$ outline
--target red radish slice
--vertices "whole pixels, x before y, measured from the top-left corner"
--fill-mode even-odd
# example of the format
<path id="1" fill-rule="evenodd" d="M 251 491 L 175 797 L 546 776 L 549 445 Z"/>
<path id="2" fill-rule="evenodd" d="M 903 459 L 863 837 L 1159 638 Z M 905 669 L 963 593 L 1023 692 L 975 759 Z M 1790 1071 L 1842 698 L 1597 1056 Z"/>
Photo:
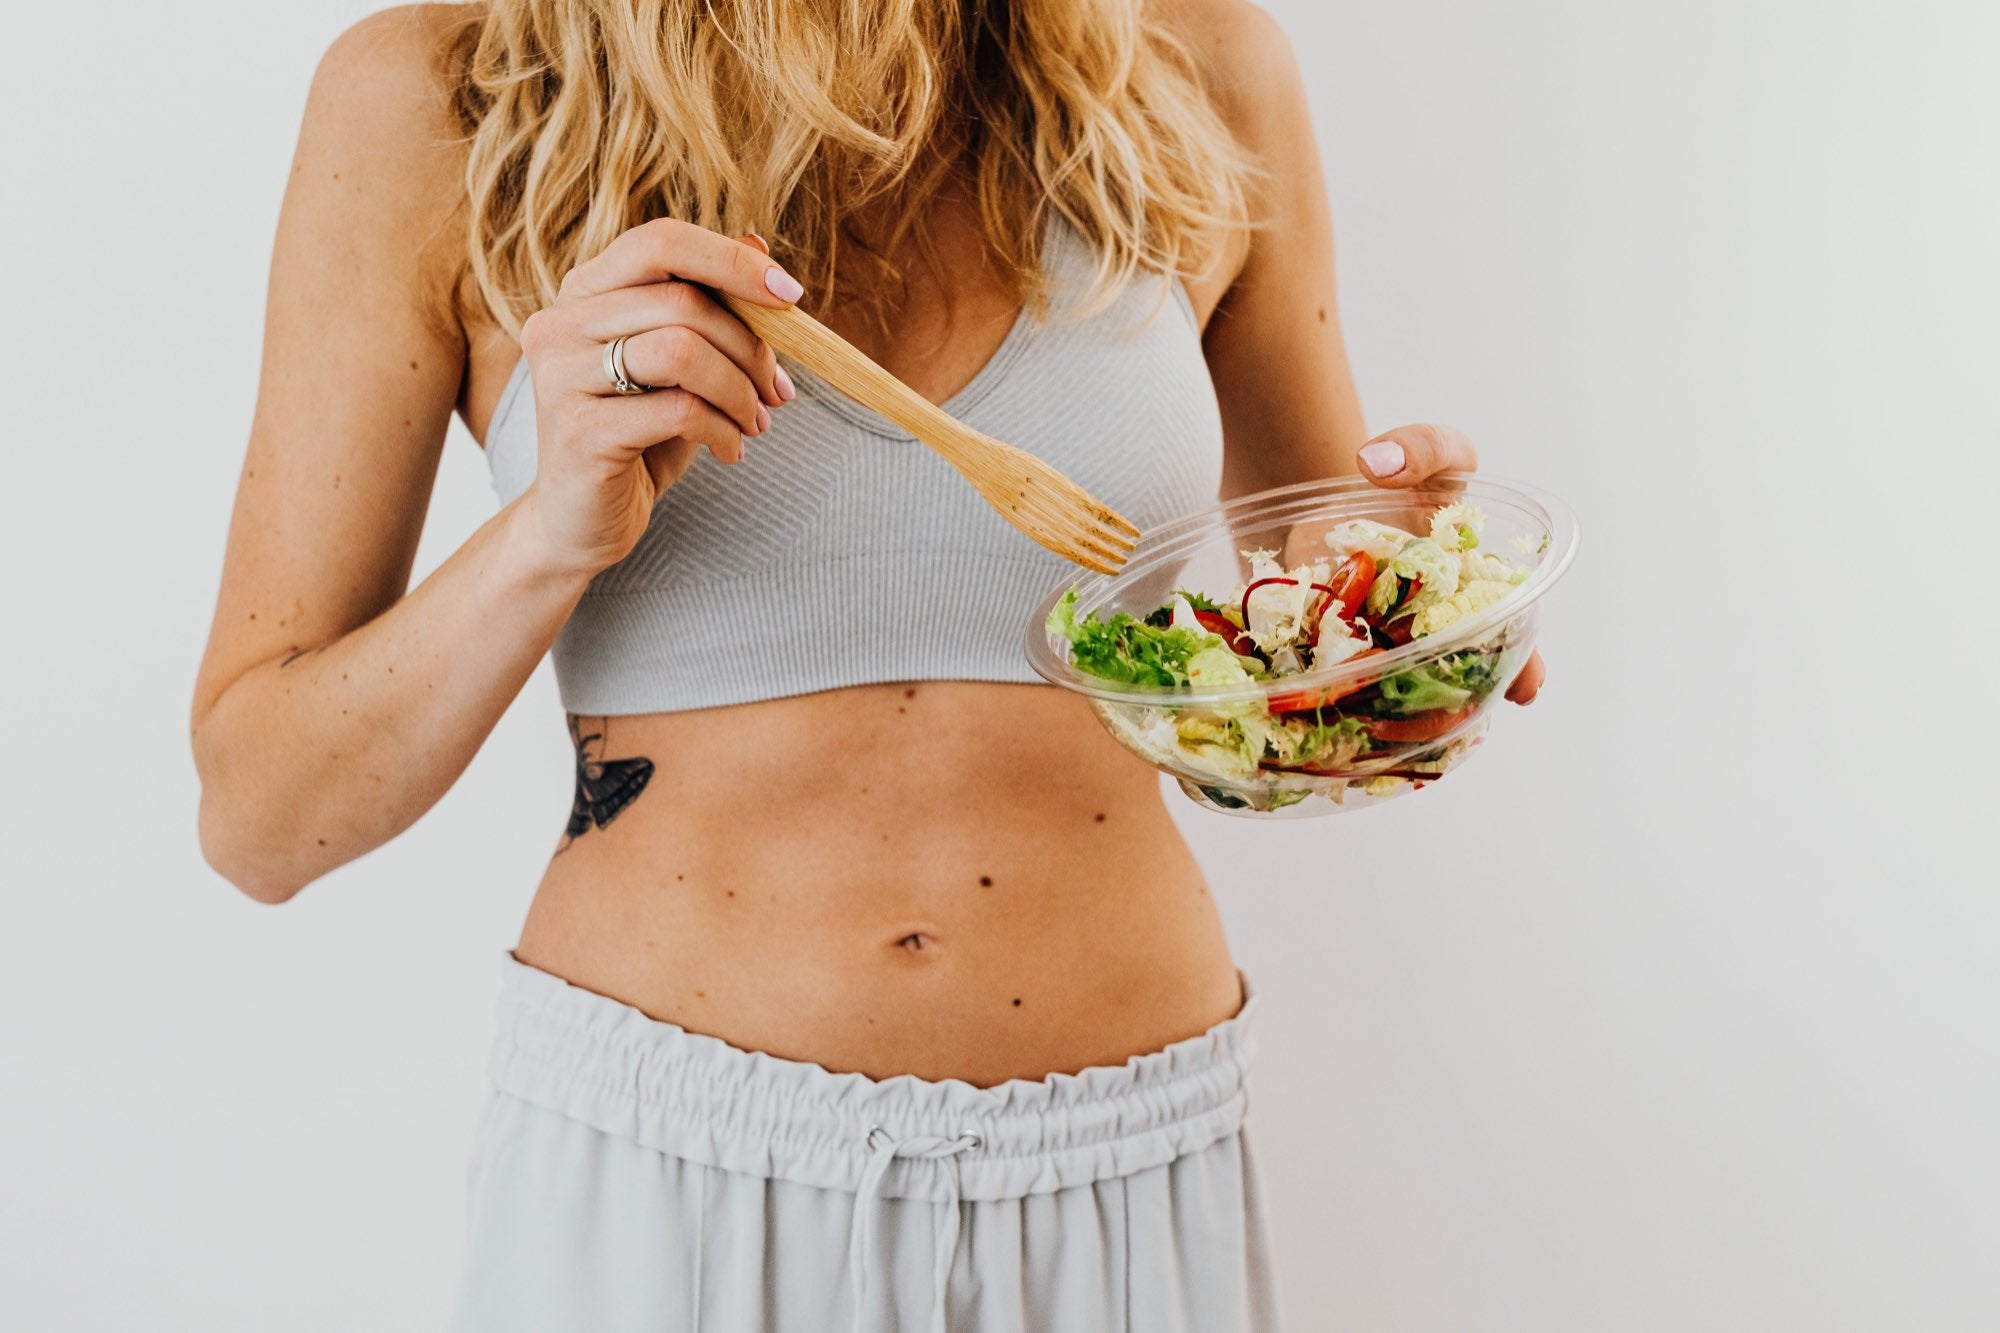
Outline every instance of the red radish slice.
<path id="1" fill-rule="evenodd" d="M 1326 595 L 1315 603 L 1304 628 L 1303 640 L 1308 647 L 1316 646 L 1321 622 L 1327 610 L 1339 601 L 1334 589 L 1323 584 L 1313 583 L 1312 588 Z"/>
<path id="2" fill-rule="evenodd" d="M 1413 781 L 1417 785 L 1438 780 L 1444 774 L 1420 770 L 1396 770 L 1357 772 L 1339 768 L 1308 764 L 1284 765 L 1267 762 L 1259 766 L 1264 771 L 1346 779 L 1357 782 L 1363 782 L 1379 777 L 1395 777 Z"/>
<path id="3" fill-rule="evenodd" d="M 1241 613 L 1246 633 L 1250 622 L 1250 600 L 1252 593 L 1259 588 L 1268 585 L 1297 586 L 1298 580 L 1292 578 L 1272 576 L 1255 580 L 1246 586 L 1242 598 Z"/>

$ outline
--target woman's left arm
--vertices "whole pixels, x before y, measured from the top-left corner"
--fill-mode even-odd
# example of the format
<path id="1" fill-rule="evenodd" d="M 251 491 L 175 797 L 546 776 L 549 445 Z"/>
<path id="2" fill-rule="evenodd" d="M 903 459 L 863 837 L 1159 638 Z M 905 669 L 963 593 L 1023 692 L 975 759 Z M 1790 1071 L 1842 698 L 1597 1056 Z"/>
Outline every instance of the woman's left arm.
<path id="1" fill-rule="evenodd" d="M 1250 193 L 1256 226 L 1206 294 L 1199 280 L 1188 283 L 1199 311 L 1205 294 L 1213 306 L 1202 338 L 1224 426 L 1223 495 L 1227 497 L 1357 471 L 1385 489 L 1410 487 L 1441 471 L 1474 471 L 1479 463 L 1471 439 L 1452 427 L 1425 424 L 1401 426 L 1370 438 L 1366 432 L 1338 320 L 1331 214 L 1301 72 L 1283 30 L 1261 10 L 1240 0 L 1181 0 L 1176 17 L 1191 50 L 1200 52 L 1209 87 L 1231 128 L 1262 170 Z M 1534 699 L 1545 674 L 1537 653 L 1509 689 L 1507 697 L 1524 704 Z"/>

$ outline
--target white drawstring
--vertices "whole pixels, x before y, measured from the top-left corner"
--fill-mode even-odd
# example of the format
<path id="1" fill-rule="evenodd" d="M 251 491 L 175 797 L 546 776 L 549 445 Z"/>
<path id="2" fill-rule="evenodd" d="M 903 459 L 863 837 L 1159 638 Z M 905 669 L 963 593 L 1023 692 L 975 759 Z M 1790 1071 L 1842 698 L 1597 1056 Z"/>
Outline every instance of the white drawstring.
<path id="1" fill-rule="evenodd" d="M 952 1139 L 919 1134 L 896 1140 L 878 1126 L 872 1126 L 863 1140 L 871 1155 L 864 1171 L 854 1209 L 850 1250 L 850 1273 L 855 1305 L 854 1332 L 868 1333 L 865 1298 L 871 1266 L 872 1237 L 885 1176 L 895 1158 L 948 1160 L 948 1197 L 936 1228 L 932 1333 L 946 1333 L 947 1286 L 959 1232 L 960 1184 L 957 1155 L 981 1147 L 980 1135 L 967 1131 Z"/>

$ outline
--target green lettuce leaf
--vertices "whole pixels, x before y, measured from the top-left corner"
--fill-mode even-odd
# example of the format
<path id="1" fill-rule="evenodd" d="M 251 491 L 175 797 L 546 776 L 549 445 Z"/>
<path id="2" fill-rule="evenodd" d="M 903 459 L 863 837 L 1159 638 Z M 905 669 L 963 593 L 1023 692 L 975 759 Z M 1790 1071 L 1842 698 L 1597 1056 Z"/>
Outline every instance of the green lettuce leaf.
<path id="1" fill-rule="evenodd" d="M 1367 727 L 1360 719 L 1342 717 L 1330 724 L 1319 724 L 1309 727 L 1299 742 L 1297 762 L 1323 764 L 1347 763 L 1370 747 Z"/>
<path id="2" fill-rule="evenodd" d="M 1377 685 L 1382 702 L 1381 711 L 1391 715 L 1407 715 L 1435 710 L 1453 711 L 1491 692 L 1497 677 L 1498 655 L 1467 653 L 1431 661 L 1385 677 Z"/>
<path id="3" fill-rule="evenodd" d="M 1398 554 L 1381 569 L 1367 596 L 1366 609 L 1373 617 L 1393 619 L 1412 613 L 1451 596 L 1458 589 L 1460 566 L 1456 553 L 1449 553 L 1430 538 L 1415 538 L 1408 542 Z M 1402 580 L 1420 580 L 1421 585 L 1415 596 L 1399 604 L 1402 593 Z"/>
<path id="4" fill-rule="evenodd" d="M 1120 611 L 1106 620 L 1100 621 L 1094 612 L 1080 618 L 1076 614 L 1076 591 L 1072 588 L 1057 604 L 1047 619 L 1047 631 L 1070 642 L 1072 662 L 1079 671 L 1116 682 L 1167 687 L 1183 686 L 1188 682 L 1190 662 L 1202 651 L 1223 645 L 1221 639 L 1212 633 L 1149 624 Z"/>
<path id="5" fill-rule="evenodd" d="M 1175 589 L 1173 597 L 1185 599 L 1192 609 L 1199 611 L 1219 612 L 1218 606 L 1209 598 L 1203 594 L 1182 589 Z M 1167 603 L 1149 613 L 1145 618 L 1145 624 L 1158 628 L 1170 625 L 1175 605 L 1171 598 Z"/>

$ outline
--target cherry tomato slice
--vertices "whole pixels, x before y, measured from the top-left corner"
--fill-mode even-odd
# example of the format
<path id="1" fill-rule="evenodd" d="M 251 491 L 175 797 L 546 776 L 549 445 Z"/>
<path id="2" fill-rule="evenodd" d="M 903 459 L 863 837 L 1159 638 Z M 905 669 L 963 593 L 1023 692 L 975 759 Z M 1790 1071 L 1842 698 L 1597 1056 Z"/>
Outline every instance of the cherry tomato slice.
<path id="1" fill-rule="evenodd" d="M 1357 551 L 1351 554 L 1331 577 L 1331 583 L 1312 585 L 1326 595 L 1316 602 L 1304 634 L 1307 644 L 1316 643 L 1321 622 L 1328 612 L 1338 606 L 1338 618 L 1343 621 L 1351 621 L 1363 603 L 1376 575 L 1375 561 L 1366 553 Z"/>
<path id="2" fill-rule="evenodd" d="M 1288 712 L 1311 711 L 1353 694 L 1373 683 L 1367 676 L 1348 681 L 1335 683 L 1327 686 L 1280 693 L 1270 696 L 1267 701 L 1269 709 L 1274 712 Z M 1381 649 L 1370 647 L 1345 660 L 1351 662 L 1382 654 Z"/>
<path id="3" fill-rule="evenodd" d="M 1368 719 L 1366 724 L 1371 737 L 1376 740 L 1397 743 L 1418 743 L 1433 740 L 1447 733 L 1469 718 L 1477 709 L 1477 704 L 1469 704 L 1460 709 L 1448 712 L 1434 711 L 1407 718 L 1387 719 Z"/>
<path id="4" fill-rule="evenodd" d="M 1330 582 L 1333 597 L 1339 602 L 1341 619 L 1351 619 L 1360 607 L 1377 576 L 1377 567 L 1371 556 L 1365 551 L 1353 552 L 1332 576 Z"/>
<path id="5" fill-rule="evenodd" d="M 1203 628 L 1221 637 L 1232 652 L 1247 656 L 1259 656 L 1254 641 L 1225 616 L 1219 612 L 1196 609 L 1194 613 L 1196 619 Z"/>

